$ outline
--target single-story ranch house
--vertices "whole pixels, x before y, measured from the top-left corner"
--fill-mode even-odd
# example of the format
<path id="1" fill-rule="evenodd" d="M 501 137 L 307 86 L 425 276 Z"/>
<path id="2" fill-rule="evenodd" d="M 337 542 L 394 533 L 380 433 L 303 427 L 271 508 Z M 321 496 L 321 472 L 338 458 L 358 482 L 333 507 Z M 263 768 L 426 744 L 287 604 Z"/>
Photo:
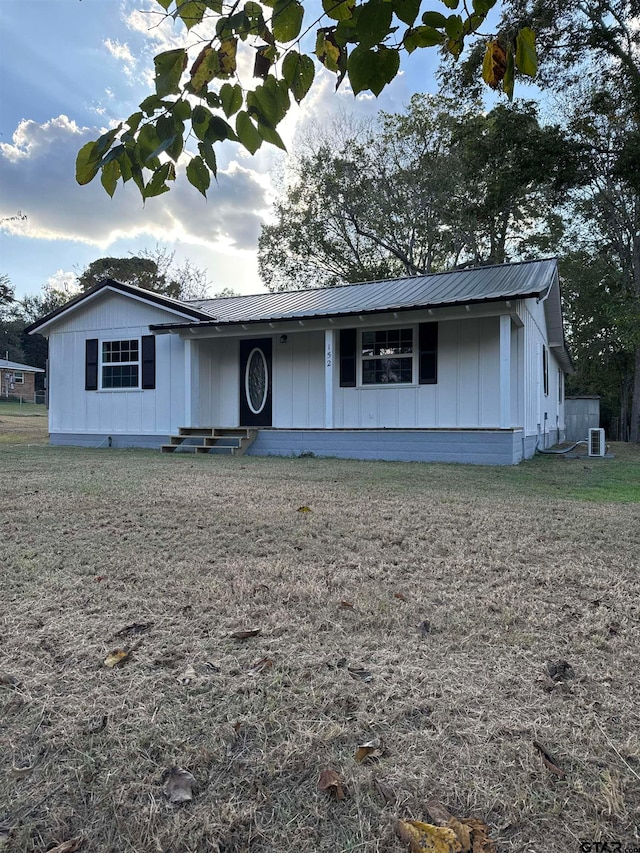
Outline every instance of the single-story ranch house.
<path id="1" fill-rule="evenodd" d="M 347 458 L 513 464 L 564 438 L 564 375 L 574 370 L 564 340 L 559 280 L 555 258 L 335 287 L 182 302 L 107 279 L 28 328 L 49 337 L 50 438 L 53 444 L 126 447 L 133 446 L 212 452 L 245 452 L 260 455 L 312 454 Z"/>
<path id="2" fill-rule="evenodd" d="M 35 375 L 46 372 L 42 369 L 5 359 L 0 359 L 0 397 L 11 397 L 30 402 L 36 402 Z"/>

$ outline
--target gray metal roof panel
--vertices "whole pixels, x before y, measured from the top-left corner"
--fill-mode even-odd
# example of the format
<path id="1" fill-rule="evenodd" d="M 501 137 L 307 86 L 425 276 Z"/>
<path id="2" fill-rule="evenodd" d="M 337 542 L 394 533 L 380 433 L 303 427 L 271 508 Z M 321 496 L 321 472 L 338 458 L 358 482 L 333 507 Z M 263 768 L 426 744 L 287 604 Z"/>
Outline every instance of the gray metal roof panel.
<path id="1" fill-rule="evenodd" d="M 28 372 L 38 372 L 42 373 L 46 372 L 43 369 L 20 363 L 15 362 L 8 360 L 2 359 L 0 362 L 0 369 L 9 370 L 14 370 Z"/>
<path id="2" fill-rule="evenodd" d="M 557 271 L 556 259 L 543 260 L 472 268 L 448 272 L 325 288 L 189 301 L 184 304 L 208 314 L 219 323 L 235 323 L 331 316 L 345 314 L 378 312 L 439 305 L 515 298 L 547 291 Z"/>

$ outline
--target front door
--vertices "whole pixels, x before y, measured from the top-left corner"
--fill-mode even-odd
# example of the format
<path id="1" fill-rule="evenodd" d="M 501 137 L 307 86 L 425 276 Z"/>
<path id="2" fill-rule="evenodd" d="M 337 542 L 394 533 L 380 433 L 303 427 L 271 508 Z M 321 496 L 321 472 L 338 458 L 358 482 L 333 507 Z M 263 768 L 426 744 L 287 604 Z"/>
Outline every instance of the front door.
<path id="1" fill-rule="evenodd" d="M 272 426 L 272 338 L 267 338 L 240 340 L 240 425 L 248 427 Z"/>

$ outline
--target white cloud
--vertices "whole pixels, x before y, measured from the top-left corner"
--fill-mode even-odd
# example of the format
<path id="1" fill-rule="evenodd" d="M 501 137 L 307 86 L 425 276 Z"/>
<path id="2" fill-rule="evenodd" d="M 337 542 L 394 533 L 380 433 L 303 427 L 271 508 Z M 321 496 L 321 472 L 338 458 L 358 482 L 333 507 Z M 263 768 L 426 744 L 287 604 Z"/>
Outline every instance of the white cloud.
<path id="1" fill-rule="evenodd" d="M 47 278 L 45 286 L 50 287 L 58 291 L 62 291 L 71 295 L 77 287 L 77 276 L 75 272 L 58 269 L 55 273 Z"/>
<path id="2" fill-rule="evenodd" d="M 27 223 L 2 223 L 4 231 L 35 239 L 73 240 L 105 249 L 116 241 L 144 235 L 154 241 L 178 241 L 214 249 L 224 246 L 231 250 L 255 250 L 267 203 L 264 178 L 246 165 L 233 162 L 219 171 L 217 184 L 212 183 L 207 203 L 187 182 L 182 172 L 170 193 L 148 200 L 144 208 L 137 190 L 131 182 L 124 187 L 119 186 L 113 199 L 108 198 L 97 178 L 88 186 L 78 187 L 74 178 L 76 153 L 83 144 L 100 133 L 99 129 L 80 128 L 64 115 L 42 124 L 32 121 L 22 121 L 13 135 L 13 142 L 0 144 L 0 184 L 3 188 L 0 217 L 18 209 L 28 214 Z"/>
<path id="3" fill-rule="evenodd" d="M 136 62 L 129 48 L 128 44 L 123 44 L 116 40 L 115 41 L 108 38 L 102 43 L 113 57 L 123 62 L 129 66 L 135 66 Z"/>

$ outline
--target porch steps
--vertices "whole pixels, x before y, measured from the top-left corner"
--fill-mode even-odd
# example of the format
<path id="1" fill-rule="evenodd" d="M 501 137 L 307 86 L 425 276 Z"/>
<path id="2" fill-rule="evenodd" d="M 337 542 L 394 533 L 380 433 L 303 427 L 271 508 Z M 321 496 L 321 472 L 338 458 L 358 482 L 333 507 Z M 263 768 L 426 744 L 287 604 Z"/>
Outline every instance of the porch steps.
<path id="1" fill-rule="evenodd" d="M 243 455 L 256 437 L 257 431 L 253 429 L 243 428 L 198 428 L 180 427 L 178 434 L 170 437 L 170 443 L 161 446 L 160 450 L 164 453 L 188 453 L 222 455 Z"/>

